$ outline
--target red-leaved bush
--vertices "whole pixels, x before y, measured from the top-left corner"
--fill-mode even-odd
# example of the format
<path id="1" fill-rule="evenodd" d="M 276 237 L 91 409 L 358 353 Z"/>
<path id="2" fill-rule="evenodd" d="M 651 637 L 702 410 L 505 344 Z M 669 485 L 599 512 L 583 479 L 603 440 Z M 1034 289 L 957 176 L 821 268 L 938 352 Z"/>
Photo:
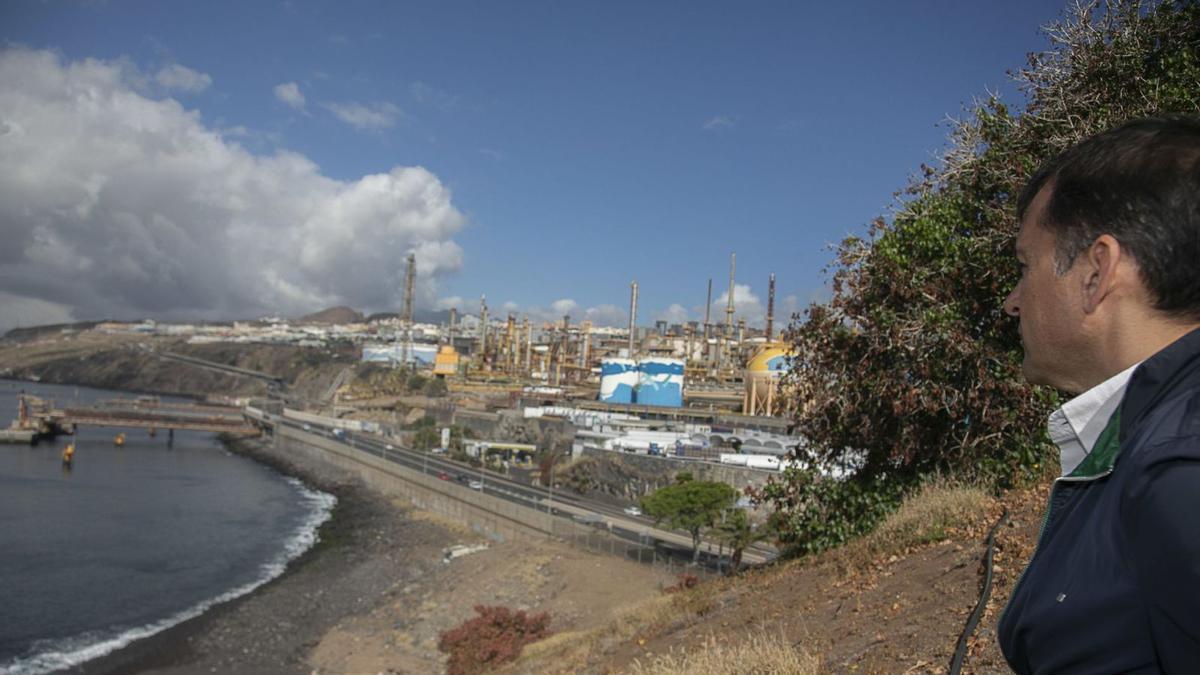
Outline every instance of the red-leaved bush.
<path id="1" fill-rule="evenodd" d="M 548 627 L 550 619 L 547 612 L 528 616 L 524 610 L 514 612 L 503 606 L 489 606 L 479 605 L 474 608 L 478 615 L 454 628 L 440 633 L 438 649 L 449 654 L 448 675 L 467 675 L 491 669 L 500 664 L 516 659 L 524 645 L 540 640 L 550 634 Z"/>

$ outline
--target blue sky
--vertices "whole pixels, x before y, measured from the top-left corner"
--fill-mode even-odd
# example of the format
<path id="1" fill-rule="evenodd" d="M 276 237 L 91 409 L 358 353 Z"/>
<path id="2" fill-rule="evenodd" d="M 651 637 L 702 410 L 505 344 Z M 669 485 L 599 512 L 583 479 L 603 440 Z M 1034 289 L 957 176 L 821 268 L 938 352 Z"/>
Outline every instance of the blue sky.
<path id="1" fill-rule="evenodd" d="M 640 317 L 701 318 L 706 279 L 714 278 L 715 296 L 725 289 L 729 252 L 738 252 L 738 283 L 749 285 L 745 315 L 755 322 L 765 304 L 767 274 L 776 272 L 779 296 L 798 306 L 823 293 L 830 245 L 886 211 L 909 175 L 943 148 L 948 127 L 939 123 L 988 89 L 1019 100 L 1005 73 L 1022 65 L 1027 53 L 1048 47 L 1037 28 L 1060 15 L 1062 2 L 1018 0 L 1002 3 L 925 1 L 844 3 L 450 2 L 2 2 L 0 36 L 6 49 L 53 52 L 59 71 L 90 58 L 123 71 L 123 87 L 151 101 L 175 101 L 198 125 L 259 159 L 288 153 L 308 159 L 317 175 L 343 186 L 401 167 L 423 167 L 459 216 L 375 243 L 413 247 L 429 228 L 441 254 L 423 277 L 420 305 L 444 307 L 460 297 L 472 309 L 483 292 L 493 308 L 550 315 L 561 309 L 602 320 L 627 304 L 630 279 L 640 282 Z M 342 301 L 362 309 L 387 309 L 406 250 L 391 256 L 338 259 L 363 276 L 373 264 L 387 289 L 334 283 L 319 276 L 344 273 L 332 265 L 280 284 L 289 290 L 261 306 L 231 291 L 216 290 L 175 303 L 130 293 L 74 301 L 68 289 L 18 288 L 0 272 L 0 299 L 33 315 L 56 308 L 77 319 L 92 312 L 186 314 L 299 310 L 304 302 Z M 159 268 L 147 273 L 166 294 L 203 277 Z M 161 245 L 156 255 L 185 258 L 187 250 Z M 138 218 L 149 231 L 155 219 L 148 211 Z M 62 232 L 89 227 L 81 220 Z M 8 115 L 21 122 L 16 102 Z M 89 174 L 121 171 L 110 165 Z M 322 287 L 306 297 L 305 284 Z"/>

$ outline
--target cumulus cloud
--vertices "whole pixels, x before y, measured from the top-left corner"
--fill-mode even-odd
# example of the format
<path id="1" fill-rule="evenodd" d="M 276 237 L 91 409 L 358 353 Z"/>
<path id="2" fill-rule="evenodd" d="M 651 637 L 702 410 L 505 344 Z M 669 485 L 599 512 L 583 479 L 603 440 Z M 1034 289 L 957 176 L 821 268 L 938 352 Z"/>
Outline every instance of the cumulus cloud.
<path id="1" fill-rule="evenodd" d="M 354 102 L 346 103 L 331 103 L 325 103 L 325 107 L 343 122 L 363 131 L 379 131 L 394 126 L 401 113 L 400 109 L 393 104 L 385 102 L 366 105 Z"/>
<path id="2" fill-rule="evenodd" d="M 304 110 L 306 103 L 306 99 L 300 90 L 298 84 L 294 82 L 287 82 L 275 86 L 273 90 L 275 97 L 280 101 L 297 110 Z"/>
<path id="3" fill-rule="evenodd" d="M 734 322 L 743 317 L 749 325 L 765 325 L 766 307 L 752 291 L 750 285 L 734 284 Z M 711 311 L 711 322 L 715 325 L 722 325 L 725 320 L 725 315 L 729 294 L 728 289 L 714 301 Z"/>
<path id="4" fill-rule="evenodd" d="M 578 303 L 572 299 L 560 299 L 551 303 L 551 310 L 560 315 L 570 314 L 578 308 Z"/>
<path id="5" fill-rule="evenodd" d="M 656 315 L 656 319 L 668 322 L 668 324 L 685 324 L 689 319 L 689 314 L 686 308 L 676 303 L 669 306 L 667 309 L 660 312 Z"/>
<path id="6" fill-rule="evenodd" d="M 212 79 L 209 75 L 199 72 L 178 64 L 171 64 L 160 69 L 154 78 L 158 84 L 166 89 L 180 91 L 188 93 L 198 93 L 203 91 L 211 85 Z"/>
<path id="7" fill-rule="evenodd" d="M 596 326 L 627 326 L 628 318 L 625 310 L 613 305 L 605 304 L 584 308 L 572 299 L 559 299 L 546 306 L 539 305 L 523 307 L 514 302 L 505 302 L 501 308 L 505 313 L 510 312 L 526 317 L 535 325 L 546 323 L 560 324 L 564 315 L 570 315 L 573 325 L 585 320 L 592 322 Z M 472 307 L 467 311 L 476 312 L 477 308 Z"/>
<path id="8" fill-rule="evenodd" d="M 231 318 L 278 312 L 293 315 L 340 303 L 375 312 L 400 306 L 406 253 L 415 252 L 422 298 L 433 302 L 436 279 L 461 267 L 462 251 L 452 238 L 465 221 L 438 178 L 421 167 L 403 167 L 349 181 L 330 179 L 307 157 L 283 150 L 267 157 L 252 154 L 170 98 L 150 99 L 134 86 L 123 64 L 92 59 L 67 63 L 54 53 L 17 48 L 0 52 L 0 129 L 0 219 L 0 286 L 6 293 L 0 315 L 7 317 L 15 303 L 85 319 L 102 317 Z"/>
<path id="9" fill-rule="evenodd" d="M 435 309 L 439 311 L 453 309 L 460 311 L 463 309 L 466 303 L 461 296 L 451 296 L 447 297 L 439 298 L 434 302 Z"/>

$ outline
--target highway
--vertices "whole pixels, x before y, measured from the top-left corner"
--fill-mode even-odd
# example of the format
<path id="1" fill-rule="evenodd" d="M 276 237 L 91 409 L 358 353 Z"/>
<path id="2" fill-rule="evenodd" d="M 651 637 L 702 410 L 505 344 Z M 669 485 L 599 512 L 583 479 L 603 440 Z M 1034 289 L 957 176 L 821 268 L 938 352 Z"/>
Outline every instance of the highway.
<path id="1" fill-rule="evenodd" d="M 501 474 L 479 467 L 470 467 L 431 453 L 417 451 L 397 446 L 375 435 L 347 431 L 341 442 L 412 470 L 468 485 L 474 481 L 484 493 L 543 512 L 548 510 L 564 519 L 599 527 L 632 544 L 655 544 L 660 554 L 669 554 L 681 560 L 689 560 L 691 555 L 691 536 L 685 532 L 668 530 L 657 527 L 651 518 L 626 515 L 621 508 L 515 481 Z M 271 416 L 271 420 L 261 420 L 269 424 L 281 423 L 289 427 L 338 441 L 329 428 Z M 777 555 L 772 547 L 760 544 L 747 549 L 743 554 L 744 563 L 763 563 Z M 720 546 L 715 542 L 701 541 L 701 557 L 705 563 L 715 567 Z"/>

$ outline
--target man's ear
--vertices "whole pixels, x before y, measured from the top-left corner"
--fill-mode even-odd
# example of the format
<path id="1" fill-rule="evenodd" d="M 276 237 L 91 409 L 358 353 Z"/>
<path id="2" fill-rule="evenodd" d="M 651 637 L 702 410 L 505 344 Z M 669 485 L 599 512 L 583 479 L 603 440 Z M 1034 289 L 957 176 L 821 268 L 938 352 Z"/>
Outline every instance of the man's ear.
<path id="1" fill-rule="evenodd" d="M 1085 275 L 1083 282 L 1084 312 L 1091 314 L 1108 298 L 1118 284 L 1118 268 L 1124 256 L 1124 252 L 1119 242 L 1110 234 L 1102 234 L 1084 252 L 1082 261 L 1085 266 Z"/>

